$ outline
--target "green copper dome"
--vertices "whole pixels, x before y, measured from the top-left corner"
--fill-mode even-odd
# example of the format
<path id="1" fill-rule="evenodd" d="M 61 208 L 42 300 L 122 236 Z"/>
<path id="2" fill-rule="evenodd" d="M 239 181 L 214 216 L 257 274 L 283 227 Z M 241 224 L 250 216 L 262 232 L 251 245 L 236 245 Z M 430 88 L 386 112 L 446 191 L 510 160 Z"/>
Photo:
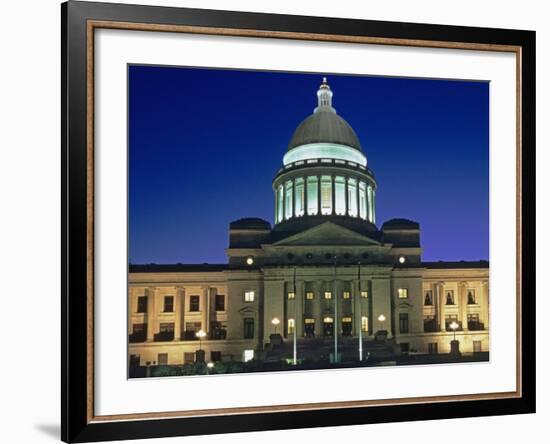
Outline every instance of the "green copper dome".
<path id="1" fill-rule="evenodd" d="M 318 99 L 318 105 L 313 114 L 302 121 L 295 131 L 293 136 L 288 146 L 288 150 L 303 145 L 315 143 L 331 143 L 348 146 L 361 151 L 361 146 L 358 138 L 352 127 L 341 117 L 336 112 L 332 105 L 332 94 L 325 77 L 317 93 Z"/>

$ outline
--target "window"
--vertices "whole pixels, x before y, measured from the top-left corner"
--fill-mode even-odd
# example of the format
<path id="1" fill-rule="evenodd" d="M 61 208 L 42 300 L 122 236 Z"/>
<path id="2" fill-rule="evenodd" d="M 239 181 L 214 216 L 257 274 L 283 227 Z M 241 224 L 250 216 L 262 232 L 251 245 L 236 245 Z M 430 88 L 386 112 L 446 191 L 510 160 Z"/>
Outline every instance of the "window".
<path id="1" fill-rule="evenodd" d="M 174 323 L 170 323 L 160 323 L 160 327 L 159 331 L 162 333 L 174 332 Z"/>
<path id="2" fill-rule="evenodd" d="M 244 298 L 245 302 L 254 302 L 255 296 L 255 295 L 254 291 L 246 291 L 244 295 Z"/>
<path id="3" fill-rule="evenodd" d="M 461 322 L 458 321 L 458 319 L 457 315 L 446 315 L 445 318 L 445 330 L 448 331 L 453 331 L 452 327 L 451 329 L 451 324 L 455 323 L 458 324 L 457 331 L 462 330 Z"/>
<path id="4" fill-rule="evenodd" d="M 484 324 L 480 322 L 479 318 L 479 314 L 475 313 L 476 314 L 469 314 L 467 315 L 467 319 L 468 329 L 473 331 L 480 330 L 484 330 Z"/>
<path id="5" fill-rule="evenodd" d="M 210 339 L 216 340 L 225 339 L 227 334 L 226 325 L 222 324 L 222 322 L 218 321 L 211 321 L 210 324 Z"/>
<path id="6" fill-rule="evenodd" d="M 366 195 L 366 186 L 365 182 L 360 182 L 359 185 L 359 214 L 360 218 L 365 219 L 367 219 Z"/>
<path id="7" fill-rule="evenodd" d="M 293 319 L 288 319 L 288 323 L 287 321 L 288 327 L 288 334 L 294 334 L 295 328 L 295 320 Z"/>
<path id="8" fill-rule="evenodd" d="M 368 317 L 364 316 L 362 316 L 361 319 L 361 330 L 364 332 L 368 332 Z"/>
<path id="9" fill-rule="evenodd" d="M 158 365 L 167 365 L 168 363 L 168 354 L 166 353 L 159 353 L 158 356 Z"/>
<path id="10" fill-rule="evenodd" d="M 452 290 L 447 290 L 446 293 L 446 305 L 455 305 L 454 298 L 454 291 Z"/>
<path id="11" fill-rule="evenodd" d="M 424 303 L 425 306 L 432 306 L 433 304 L 433 294 L 431 290 L 429 290 L 425 292 Z"/>
<path id="12" fill-rule="evenodd" d="M 340 215 L 345 215 L 346 208 L 345 195 L 345 178 L 341 176 L 335 176 L 335 214 Z"/>
<path id="13" fill-rule="evenodd" d="M 438 343 L 436 342 L 432 343 L 428 343 L 428 353 L 431 354 L 437 354 L 438 352 Z"/>
<path id="14" fill-rule="evenodd" d="M 280 185 L 277 192 L 277 203 L 278 201 L 277 210 L 277 221 L 280 222 L 283 220 L 283 215 L 284 217 L 283 210 L 283 200 L 284 198 L 283 187 L 284 186 Z"/>
<path id="15" fill-rule="evenodd" d="M 471 289 L 469 289 L 467 295 L 467 303 L 470 305 L 474 305 L 478 302 L 476 302 L 475 290 Z"/>
<path id="16" fill-rule="evenodd" d="M 324 293 L 324 298 L 328 300 L 328 299 L 332 299 L 332 293 L 329 291 L 325 292 Z"/>
<path id="17" fill-rule="evenodd" d="M 293 186 L 291 181 L 287 181 L 285 184 L 285 219 L 290 219 L 293 215 L 293 200 L 292 196 L 293 190 Z"/>
<path id="18" fill-rule="evenodd" d="M 368 291 L 361 291 L 360 295 L 361 297 L 362 298 L 366 298 L 364 299 L 368 298 Z"/>
<path id="19" fill-rule="evenodd" d="M 250 339 L 254 338 L 254 318 L 244 318 L 243 323 L 243 333 L 244 339 Z"/>
<path id="20" fill-rule="evenodd" d="M 219 351 L 212 351 L 211 354 L 211 361 L 213 362 L 217 362 L 221 361 L 221 352 Z"/>
<path id="21" fill-rule="evenodd" d="M 190 302 L 189 311 L 192 312 L 198 312 L 200 308 L 200 296 L 198 295 L 191 295 L 190 298 Z"/>
<path id="22" fill-rule="evenodd" d="M 254 350 L 252 349 L 248 349 L 250 350 L 244 350 L 243 353 L 243 361 L 246 362 L 250 361 L 254 359 Z"/>
<path id="23" fill-rule="evenodd" d="M 312 292 L 306 292 L 306 300 L 313 300 L 314 298 L 314 293 Z"/>
<path id="24" fill-rule="evenodd" d="M 145 323 L 138 323 L 132 325 L 132 332 L 129 337 L 129 342 L 132 343 L 139 342 L 143 342 L 146 340 L 147 332 L 147 324 Z"/>
<path id="25" fill-rule="evenodd" d="M 354 179 L 348 179 L 348 214 L 353 217 L 357 217 L 357 181 Z"/>
<path id="26" fill-rule="evenodd" d="M 350 299 L 351 297 L 351 295 L 349 291 L 344 291 L 343 294 L 343 299 Z"/>
<path id="27" fill-rule="evenodd" d="M 295 299 L 295 293 L 293 292 L 289 292 L 287 293 L 287 297 L 290 301 L 291 300 Z"/>
<path id="28" fill-rule="evenodd" d="M 137 355 L 133 354 L 131 355 L 130 356 L 130 361 L 129 366 L 132 368 L 141 366 L 140 365 L 140 355 Z"/>
<path id="29" fill-rule="evenodd" d="M 193 352 L 185 352 L 184 355 L 184 364 L 193 364 L 195 361 L 195 353 Z"/>
<path id="30" fill-rule="evenodd" d="M 318 181 L 317 177 L 307 177 L 307 211 L 308 215 L 316 215 L 318 212 Z"/>
<path id="31" fill-rule="evenodd" d="M 314 337 L 315 335 L 315 319 L 311 318 L 305 318 L 304 321 L 304 335 L 307 337 Z"/>
<path id="32" fill-rule="evenodd" d="M 367 186 L 367 207 L 368 215 L 367 217 L 370 222 L 374 222 L 374 217 L 373 196 L 373 191 L 371 185 Z"/>
<path id="33" fill-rule="evenodd" d="M 332 178 L 329 176 L 322 176 L 321 181 L 321 214 L 327 215 L 332 213 Z"/>
<path id="34" fill-rule="evenodd" d="M 147 311 L 147 307 L 148 297 L 146 296 L 138 296 L 137 303 L 137 313 L 146 313 Z"/>
<path id="35" fill-rule="evenodd" d="M 409 333 L 409 317 L 408 313 L 400 313 L 399 316 L 399 327 L 400 333 L 404 334 Z"/>
<path id="36" fill-rule="evenodd" d="M 186 322 L 185 325 L 185 331 L 184 336 L 185 340 L 199 340 L 196 336 L 196 331 L 197 333 L 200 329 L 201 331 L 202 326 L 201 322 Z"/>
<path id="37" fill-rule="evenodd" d="M 296 204 L 295 213 L 296 217 L 303 216 L 305 211 L 304 206 L 305 206 L 304 185 L 304 178 L 297 178 L 295 182 L 295 206 Z"/>
<path id="38" fill-rule="evenodd" d="M 397 290 L 397 294 L 399 299 L 403 299 L 408 298 L 408 289 L 406 288 L 398 288 Z"/>
<path id="39" fill-rule="evenodd" d="M 221 294 L 216 294 L 215 297 L 215 311 L 225 311 L 225 295 Z"/>
<path id="40" fill-rule="evenodd" d="M 174 310 L 174 296 L 165 296 L 164 299 L 164 312 L 173 312 Z"/>
<path id="41" fill-rule="evenodd" d="M 478 341 L 473 341 L 473 351 L 474 353 L 478 353 L 482 352 L 482 346 L 481 341 L 477 340 Z"/>
<path id="42" fill-rule="evenodd" d="M 435 316 L 425 316 L 424 319 L 424 332 L 436 332 L 438 329 L 438 327 Z"/>

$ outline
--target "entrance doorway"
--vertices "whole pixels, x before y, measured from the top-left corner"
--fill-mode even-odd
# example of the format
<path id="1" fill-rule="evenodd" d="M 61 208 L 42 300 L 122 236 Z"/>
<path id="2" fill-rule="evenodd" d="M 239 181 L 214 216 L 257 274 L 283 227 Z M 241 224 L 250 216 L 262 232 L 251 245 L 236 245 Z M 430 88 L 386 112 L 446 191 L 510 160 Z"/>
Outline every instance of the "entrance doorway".
<path id="1" fill-rule="evenodd" d="M 334 321 L 332 317 L 325 317 L 323 320 L 323 335 L 326 336 L 333 336 L 334 332 Z"/>
<path id="2" fill-rule="evenodd" d="M 313 319 L 306 318 L 304 321 L 304 333 L 305 337 L 314 337 L 315 335 L 315 320 Z"/>
<path id="3" fill-rule="evenodd" d="M 352 321 L 351 317 L 345 317 L 343 318 L 342 319 L 342 335 L 345 336 L 352 336 Z"/>

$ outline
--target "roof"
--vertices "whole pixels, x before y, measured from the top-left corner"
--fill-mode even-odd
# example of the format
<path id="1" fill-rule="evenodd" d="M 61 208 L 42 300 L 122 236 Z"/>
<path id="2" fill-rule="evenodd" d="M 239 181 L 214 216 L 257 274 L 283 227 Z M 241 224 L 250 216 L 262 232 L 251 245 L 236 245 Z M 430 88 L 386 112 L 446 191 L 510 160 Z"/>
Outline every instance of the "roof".
<path id="1" fill-rule="evenodd" d="M 230 223 L 230 229 L 264 229 L 271 230 L 271 224 L 267 221 L 260 218 L 250 217 L 252 218 L 242 218 L 237 220 Z"/>
<path id="2" fill-rule="evenodd" d="M 175 272 L 210 272 L 223 271 L 228 268 L 228 264 L 210 264 L 206 263 L 200 264 L 183 264 L 180 263 L 176 264 L 129 264 L 129 273 L 151 273 L 168 272 L 166 273 Z"/>
<path id="3" fill-rule="evenodd" d="M 485 268 L 489 268 L 489 261 L 485 260 L 481 260 L 477 261 L 444 261 L 422 262 L 420 266 L 430 269 L 439 269 L 474 268 L 484 269 Z"/>
<path id="4" fill-rule="evenodd" d="M 287 149 L 289 150 L 299 146 L 314 143 L 334 143 L 351 147 L 361 151 L 361 147 L 360 142 L 355 132 L 351 126 L 331 108 L 318 108 L 314 113 L 301 122 L 295 131 Z"/>
<path id="5" fill-rule="evenodd" d="M 385 222 L 382 226 L 382 230 L 387 229 L 419 229 L 419 225 L 418 222 L 412 221 L 407 219 L 399 218 L 395 218 L 397 219 L 392 219 Z"/>

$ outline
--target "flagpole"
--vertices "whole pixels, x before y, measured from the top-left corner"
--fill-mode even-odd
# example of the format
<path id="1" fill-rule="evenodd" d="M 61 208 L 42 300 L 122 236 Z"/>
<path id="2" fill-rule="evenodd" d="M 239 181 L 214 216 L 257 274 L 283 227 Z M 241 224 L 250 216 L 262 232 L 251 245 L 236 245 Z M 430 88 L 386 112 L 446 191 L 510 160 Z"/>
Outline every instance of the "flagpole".
<path id="1" fill-rule="evenodd" d="M 297 366 L 297 326 L 298 322 L 297 317 L 297 312 L 298 296 L 296 293 L 296 265 L 294 268 L 293 281 L 294 303 L 294 324 L 293 347 L 293 364 Z"/>
<path id="2" fill-rule="evenodd" d="M 363 358 L 363 354 L 362 331 L 362 321 L 361 298 L 361 264 L 359 261 L 358 266 L 358 293 L 356 296 L 358 301 L 359 311 L 359 361 L 362 362 Z"/>

